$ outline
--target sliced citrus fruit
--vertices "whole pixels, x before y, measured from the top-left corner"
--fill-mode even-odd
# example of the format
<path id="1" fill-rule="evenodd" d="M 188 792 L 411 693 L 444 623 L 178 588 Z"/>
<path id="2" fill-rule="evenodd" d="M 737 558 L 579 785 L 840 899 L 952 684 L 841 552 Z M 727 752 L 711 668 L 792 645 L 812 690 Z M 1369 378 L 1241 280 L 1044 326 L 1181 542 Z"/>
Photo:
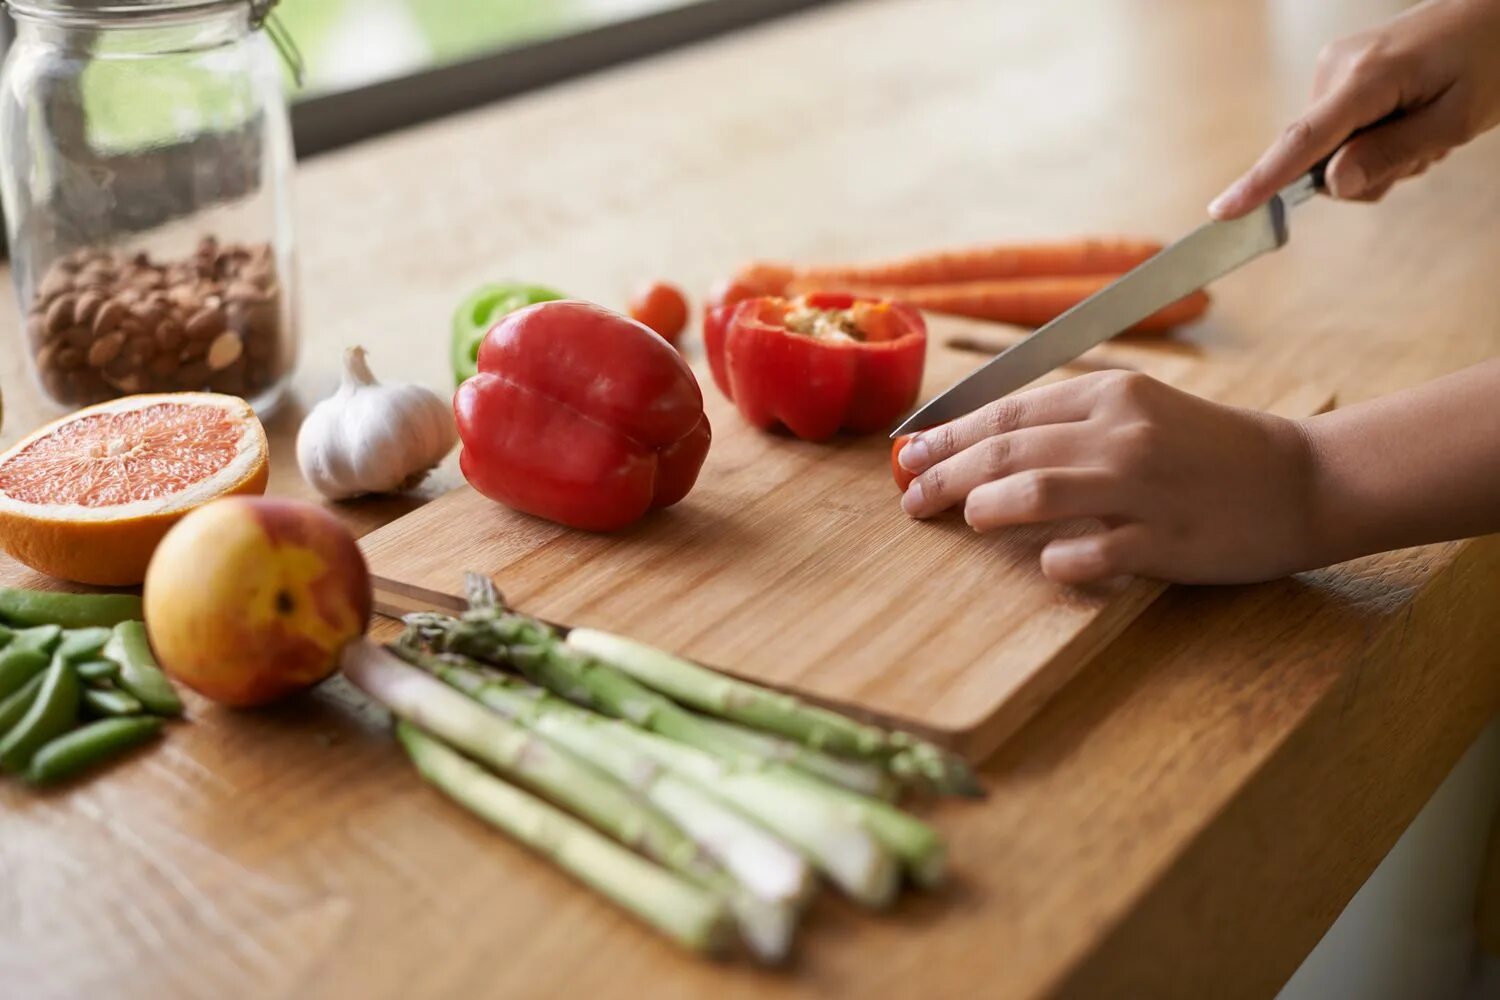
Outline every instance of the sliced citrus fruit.
<path id="1" fill-rule="evenodd" d="M 267 441 L 262 426 L 245 400 L 209 392 L 130 396 L 82 409 L 33 433 L 0 456 L 0 545 L 17 560 L 39 571 L 66 580 L 99 585 L 132 585 L 142 582 L 152 553 L 169 528 L 188 512 L 222 495 L 264 492 L 268 476 Z"/>

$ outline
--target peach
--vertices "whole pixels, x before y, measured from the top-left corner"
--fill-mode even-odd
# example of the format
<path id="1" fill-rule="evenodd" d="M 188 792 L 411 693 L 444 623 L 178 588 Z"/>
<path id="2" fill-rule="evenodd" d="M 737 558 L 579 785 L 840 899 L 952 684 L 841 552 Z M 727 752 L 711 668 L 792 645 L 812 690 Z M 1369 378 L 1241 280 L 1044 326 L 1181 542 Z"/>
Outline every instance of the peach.
<path id="1" fill-rule="evenodd" d="M 144 597 L 147 632 L 160 663 L 171 676 L 213 701 L 236 707 L 259 706 L 311 687 L 334 673 L 342 647 L 365 632 L 371 612 L 372 594 L 367 567 L 352 535 L 336 518 L 315 504 L 271 498 L 235 497 L 215 501 L 195 510 L 170 530 L 155 553 L 147 570 Z"/>

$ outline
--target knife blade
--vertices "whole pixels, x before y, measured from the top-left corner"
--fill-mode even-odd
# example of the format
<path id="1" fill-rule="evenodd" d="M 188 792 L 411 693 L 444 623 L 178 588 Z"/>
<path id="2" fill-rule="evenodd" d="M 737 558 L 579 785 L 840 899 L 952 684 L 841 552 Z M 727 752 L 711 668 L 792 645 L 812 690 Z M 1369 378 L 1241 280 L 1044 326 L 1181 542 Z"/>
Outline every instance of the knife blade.
<path id="1" fill-rule="evenodd" d="M 1237 220 L 1206 223 L 1017 343 L 915 411 L 891 433 L 892 438 L 950 421 L 1011 393 L 1218 278 L 1285 244 L 1289 238 L 1288 217 L 1290 209 L 1311 197 L 1322 184 L 1324 163 L 1286 188 L 1261 207 Z"/>

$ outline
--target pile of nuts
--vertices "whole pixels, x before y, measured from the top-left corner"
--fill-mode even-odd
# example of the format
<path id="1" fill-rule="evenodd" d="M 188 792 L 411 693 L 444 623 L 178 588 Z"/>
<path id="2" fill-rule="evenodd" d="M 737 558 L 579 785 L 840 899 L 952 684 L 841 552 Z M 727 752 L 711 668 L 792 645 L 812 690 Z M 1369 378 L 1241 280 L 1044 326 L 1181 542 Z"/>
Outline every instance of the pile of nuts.
<path id="1" fill-rule="evenodd" d="M 83 248 L 54 261 L 37 287 L 27 318 L 28 339 L 42 383 L 51 396 L 63 404 L 83 405 L 125 394 L 187 390 L 211 390 L 253 399 L 275 386 L 291 363 L 289 344 L 284 341 L 282 293 L 270 244 L 220 244 L 206 236 L 189 259 L 158 263 L 144 253 L 124 254 L 97 248 Z"/>

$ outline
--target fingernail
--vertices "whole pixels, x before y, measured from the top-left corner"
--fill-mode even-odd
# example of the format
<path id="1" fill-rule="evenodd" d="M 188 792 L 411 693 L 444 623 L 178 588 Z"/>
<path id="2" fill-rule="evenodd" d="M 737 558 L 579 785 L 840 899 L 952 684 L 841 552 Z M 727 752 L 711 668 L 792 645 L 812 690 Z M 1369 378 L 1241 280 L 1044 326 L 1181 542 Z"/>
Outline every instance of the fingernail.
<path id="1" fill-rule="evenodd" d="M 1207 210 L 1210 216 L 1218 218 L 1230 209 L 1239 198 L 1240 189 L 1237 184 L 1225 190 L 1210 203 Z"/>
<path id="2" fill-rule="evenodd" d="M 911 516 L 915 516 L 920 511 L 923 500 L 923 491 L 920 481 L 913 481 L 903 495 L 901 503 L 904 512 Z"/>
<path id="3" fill-rule="evenodd" d="M 929 449 L 924 440 L 920 436 L 909 441 L 898 455 L 898 463 L 909 472 L 918 473 L 926 470 L 929 460 Z"/>

